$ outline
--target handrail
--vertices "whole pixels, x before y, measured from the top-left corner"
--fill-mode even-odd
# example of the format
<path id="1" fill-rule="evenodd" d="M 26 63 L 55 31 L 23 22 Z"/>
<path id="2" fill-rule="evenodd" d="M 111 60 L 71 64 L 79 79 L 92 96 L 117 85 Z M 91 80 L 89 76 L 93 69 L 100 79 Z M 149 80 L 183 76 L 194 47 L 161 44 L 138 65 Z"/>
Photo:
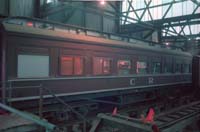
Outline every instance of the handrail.
<path id="1" fill-rule="evenodd" d="M 24 89 L 24 88 L 28 89 L 35 88 L 40 89 L 42 86 L 42 84 L 31 86 L 25 86 L 17 87 L 13 87 L 12 82 L 12 81 L 3 82 L 8 85 L 5 87 L 5 89 L 7 94 L 5 94 L 5 99 L 2 99 L 6 101 L 7 101 L 12 98 L 12 93 L 14 89 Z M 9 106 L 11 106 L 11 102 L 9 102 Z"/>
<path id="2" fill-rule="evenodd" d="M 46 131 L 46 132 L 50 132 L 51 130 L 51 132 L 56 130 L 57 129 L 59 128 L 55 125 L 46 121 L 46 120 L 41 119 L 37 116 L 30 113 L 26 113 L 16 109 L 8 106 L 4 104 L 0 103 L 0 108 L 2 108 L 12 113 L 14 113 L 25 119 L 29 120 L 43 127 L 45 127 Z"/>
<path id="3" fill-rule="evenodd" d="M 40 118 L 42 118 L 42 114 L 43 100 L 43 90 L 47 91 L 48 93 L 60 103 L 64 105 L 68 108 L 75 114 L 79 116 L 84 122 L 84 132 L 86 132 L 86 122 L 88 122 L 88 121 L 82 114 L 78 112 L 72 107 L 60 98 L 55 94 L 54 95 L 53 91 L 47 88 L 42 86 L 42 84 L 33 86 L 29 86 L 15 87 L 12 86 L 12 81 L 8 81 L 10 82 L 6 82 L 4 83 L 8 83 L 8 87 L 5 89 L 8 90 L 8 98 L 12 98 L 12 90 L 15 89 L 28 88 L 35 88 L 39 89 L 39 94 L 40 98 L 39 103 L 39 114 Z M 20 113 L 20 111 L 5 105 L 1 103 L 0 107 L 2 107 L 9 111 L 15 112 L 19 112 L 20 115 L 23 115 L 23 113 Z M 10 101 L 10 105 L 11 107 L 11 103 Z M 27 118 L 26 116 L 25 114 L 25 118 Z M 39 118 L 38 116 L 37 118 Z"/>
<path id="4" fill-rule="evenodd" d="M 72 107 L 60 98 L 55 95 L 50 89 L 44 87 L 44 91 L 45 89 L 48 93 L 49 91 L 49 95 L 50 94 L 59 102 L 67 107 L 75 114 L 81 117 L 84 122 L 83 125 L 83 132 L 86 132 L 86 122 L 89 122 L 82 114 L 77 111 Z"/>

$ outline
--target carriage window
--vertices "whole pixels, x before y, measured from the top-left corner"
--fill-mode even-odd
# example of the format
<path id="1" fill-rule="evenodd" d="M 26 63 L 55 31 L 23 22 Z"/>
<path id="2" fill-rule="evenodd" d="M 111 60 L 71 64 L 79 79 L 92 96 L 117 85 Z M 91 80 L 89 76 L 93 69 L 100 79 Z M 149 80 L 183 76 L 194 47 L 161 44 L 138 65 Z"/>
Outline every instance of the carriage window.
<path id="1" fill-rule="evenodd" d="M 73 57 L 68 57 L 70 56 L 66 57 L 61 57 L 61 75 L 72 75 L 73 73 Z"/>
<path id="2" fill-rule="evenodd" d="M 183 64 L 183 73 L 189 73 L 189 68 L 190 70 L 189 65 L 189 64 Z"/>
<path id="3" fill-rule="evenodd" d="M 139 74 L 143 74 L 147 73 L 147 62 L 141 61 L 137 61 L 137 68 L 136 73 Z"/>
<path id="4" fill-rule="evenodd" d="M 18 55 L 17 70 L 17 77 L 21 78 L 25 78 L 42 77 L 48 77 L 49 75 L 49 56 L 45 55 L 26 55 L 20 54 Z"/>
<path id="5" fill-rule="evenodd" d="M 171 62 L 166 62 L 164 66 L 164 73 L 172 73 L 172 66 Z"/>
<path id="6" fill-rule="evenodd" d="M 110 58 L 100 57 L 94 57 L 93 60 L 93 71 L 94 75 L 104 75 L 112 73 L 111 72 L 111 59 Z"/>
<path id="7" fill-rule="evenodd" d="M 151 70 L 153 74 L 160 73 L 161 69 L 161 63 L 159 62 L 152 62 L 152 70 Z"/>
<path id="8" fill-rule="evenodd" d="M 175 69 L 175 73 L 181 73 L 181 64 L 177 63 L 176 62 Z"/>
<path id="9" fill-rule="evenodd" d="M 83 58 L 81 57 L 74 57 L 74 73 L 75 75 L 79 75 L 83 74 Z"/>
<path id="10" fill-rule="evenodd" d="M 189 64 L 189 73 L 192 73 L 192 66 L 193 65 Z"/>
<path id="11" fill-rule="evenodd" d="M 129 60 L 118 60 L 118 65 L 117 63 L 118 67 L 118 72 L 121 76 L 122 75 L 130 74 L 131 65 L 131 61 Z"/>
<path id="12" fill-rule="evenodd" d="M 83 58 L 79 56 L 62 56 L 61 58 L 60 71 L 61 75 L 82 75 L 83 73 Z"/>

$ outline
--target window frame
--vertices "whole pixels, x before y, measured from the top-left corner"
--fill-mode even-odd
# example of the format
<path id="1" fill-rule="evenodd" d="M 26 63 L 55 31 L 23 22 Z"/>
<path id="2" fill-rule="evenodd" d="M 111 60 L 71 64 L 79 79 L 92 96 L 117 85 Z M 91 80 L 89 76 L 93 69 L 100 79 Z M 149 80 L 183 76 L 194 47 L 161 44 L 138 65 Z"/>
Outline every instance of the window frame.
<path id="1" fill-rule="evenodd" d="M 49 78 L 51 75 L 51 61 L 50 48 L 44 47 L 27 46 L 26 46 L 18 46 L 20 47 L 16 47 L 15 58 L 16 61 L 15 62 L 16 67 L 15 70 L 15 78 L 22 79 L 31 78 L 35 79 L 33 78 Z M 49 61 L 48 66 L 49 70 L 48 71 L 48 76 L 44 76 L 42 77 L 38 76 L 33 77 L 29 76 L 31 77 L 19 77 L 18 74 L 18 55 L 28 55 L 32 56 L 30 55 L 35 56 L 47 56 L 49 57 L 48 60 Z"/>
<path id="2" fill-rule="evenodd" d="M 190 64 L 188 63 L 183 63 L 182 66 L 182 73 L 190 73 Z M 187 67 L 187 72 L 185 69 L 186 65 Z"/>
<path id="3" fill-rule="evenodd" d="M 175 61 L 174 72 L 176 74 L 184 73 L 182 71 L 182 62 L 180 61 Z M 177 64 L 179 66 L 177 69 Z M 178 71 L 176 70 L 178 69 Z"/>
<path id="4" fill-rule="evenodd" d="M 151 71 L 149 71 L 153 74 L 161 74 L 162 69 L 162 65 L 161 61 L 156 60 L 152 60 L 154 61 L 151 61 Z M 156 64 L 159 63 L 160 65 L 159 72 L 154 72 L 154 65 Z"/>
<path id="5" fill-rule="evenodd" d="M 137 54 L 137 58 L 134 58 L 135 60 L 134 64 L 135 62 L 135 74 L 140 75 L 144 75 L 149 74 L 150 69 L 149 65 L 150 67 L 150 64 L 151 56 L 148 56 Z M 146 72 L 144 73 L 138 73 L 137 69 L 138 69 L 137 63 L 139 62 L 145 62 L 146 64 Z"/>
<path id="6" fill-rule="evenodd" d="M 94 76 L 98 76 L 111 75 L 113 74 L 113 68 L 112 70 L 113 66 L 113 58 L 112 57 L 104 56 L 96 56 L 92 57 L 92 65 L 91 63 L 92 67 L 92 75 Z M 94 67 L 94 59 L 96 58 L 102 58 L 103 60 L 102 65 L 101 74 L 95 74 Z M 110 72 L 108 73 L 104 73 L 103 70 L 103 66 L 105 58 L 107 60 L 109 60 L 110 64 Z"/>
<path id="7" fill-rule="evenodd" d="M 132 66 L 133 68 L 132 63 L 132 59 L 126 58 L 120 58 L 118 59 L 117 60 L 117 74 L 119 75 L 128 75 L 132 74 Z M 129 68 L 128 73 L 129 74 L 123 74 L 125 73 L 121 74 L 120 74 L 119 69 L 120 71 L 119 65 L 119 61 L 128 61 L 129 63 L 130 64 L 128 70 Z M 122 68 L 121 70 L 123 70 Z M 127 68 L 126 67 L 126 69 L 127 69 Z"/>
<path id="8" fill-rule="evenodd" d="M 166 56 L 163 61 L 162 72 L 164 74 L 169 74 L 174 73 L 174 63 L 173 65 L 174 61 L 173 63 L 173 58 L 169 56 Z M 165 71 L 166 66 L 171 66 L 170 67 L 170 71 L 168 72 Z M 168 69 L 169 67 L 166 68 Z"/>
<path id="9" fill-rule="evenodd" d="M 146 61 L 143 59 L 140 60 L 139 58 L 136 62 L 136 74 L 140 75 L 147 74 L 148 74 L 148 61 Z M 146 71 L 145 73 L 141 73 L 141 71 L 139 74 L 138 69 L 138 62 L 145 62 L 146 64 L 145 72 Z M 143 69 L 144 69 L 144 68 L 143 67 Z"/>
<path id="10" fill-rule="evenodd" d="M 68 54 L 70 55 L 63 54 L 65 55 L 60 55 L 59 58 L 59 66 L 58 67 L 59 71 L 58 69 L 59 73 L 59 76 L 84 76 L 85 74 L 85 57 L 81 55 L 76 55 Z M 66 75 L 62 74 L 61 68 L 62 66 L 62 57 L 72 57 L 72 74 L 70 75 Z M 75 57 L 80 57 L 82 60 L 82 67 L 83 65 L 82 70 L 82 74 L 75 74 Z"/>

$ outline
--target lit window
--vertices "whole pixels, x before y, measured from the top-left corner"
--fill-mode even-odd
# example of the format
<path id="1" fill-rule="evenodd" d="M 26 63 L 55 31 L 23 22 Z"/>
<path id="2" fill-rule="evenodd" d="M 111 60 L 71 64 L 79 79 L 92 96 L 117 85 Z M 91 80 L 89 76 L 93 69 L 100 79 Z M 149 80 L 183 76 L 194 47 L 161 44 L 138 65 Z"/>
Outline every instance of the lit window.
<path id="1" fill-rule="evenodd" d="M 122 75 L 130 74 L 131 65 L 131 61 L 129 60 L 118 60 L 118 72 L 121 76 Z"/>
<path id="2" fill-rule="evenodd" d="M 43 77 L 48 77 L 49 75 L 49 56 L 41 55 L 25 55 L 21 54 L 23 55 L 18 55 L 17 73 L 17 77 L 20 78 L 26 78 Z"/>
<path id="3" fill-rule="evenodd" d="M 139 74 L 143 74 L 147 73 L 147 62 L 141 61 L 137 61 L 137 68 L 136 73 Z"/>
<path id="4" fill-rule="evenodd" d="M 111 72 L 111 59 L 110 58 L 100 57 L 94 57 L 93 60 L 93 71 L 94 75 L 104 75 L 112 73 Z"/>
<path id="5" fill-rule="evenodd" d="M 68 57 L 70 56 L 66 57 L 61 57 L 61 75 L 72 75 L 73 73 L 73 57 Z"/>
<path id="6" fill-rule="evenodd" d="M 103 73 L 105 74 L 109 74 L 111 70 L 111 60 L 107 58 L 104 58 L 103 65 Z"/>
<path id="7" fill-rule="evenodd" d="M 82 75 L 83 73 L 83 58 L 78 56 L 62 56 L 61 58 L 60 71 L 61 75 Z"/>
<path id="8" fill-rule="evenodd" d="M 75 75 L 79 75 L 83 74 L 83 58 L 81 57 L 74 57 L 74 73 Z"/>

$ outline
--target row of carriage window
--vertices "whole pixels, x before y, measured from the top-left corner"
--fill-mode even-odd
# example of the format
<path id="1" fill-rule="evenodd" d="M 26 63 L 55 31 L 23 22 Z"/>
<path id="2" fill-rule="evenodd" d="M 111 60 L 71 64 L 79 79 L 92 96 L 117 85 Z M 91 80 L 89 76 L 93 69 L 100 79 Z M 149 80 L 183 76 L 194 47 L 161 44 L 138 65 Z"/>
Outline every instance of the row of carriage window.
<path id="1" fill-rule="evenodd" d="M 177 63 L 174 65 L 171 63 L 167 63 L 163 65 L 162 64 L 162 63 L 157 61 L 157 62 L 151 61 L 153 62 L 141 61 L 139 60 L 135 61 L 127 59 L 120 59 L 116 61 L 118 62 L 113 61 L 113 58 L 107 57 L 93 57 L 92 60 L 92 73 L 90 74 L 97 75 L 110 75 L 114 72 L 112 68 L 113 68 L 114 64 L 117 65 L 117 74 L 120 75 L 142 74 L 145 74 L 152 73 L 150 74 L 169 73 L 187 73 L 191 72 L 191 65 L 188 63 L 182 64 L 184 63 Z M 49 76 L 50 66 L 50 59 L 48 55 L 29 55 L 21 54 L 23 55 L 18 55 L 17 77 L 20 78 L 41 77 L 47 77 Z M 84 75 L 85 64 L 85 60 L 83 56 L 76 56 L 69 55 L 65 56 L 61 56 L 60 58 L 59 65 L 59 75 L 64 76 L 75 76 Z"/>

